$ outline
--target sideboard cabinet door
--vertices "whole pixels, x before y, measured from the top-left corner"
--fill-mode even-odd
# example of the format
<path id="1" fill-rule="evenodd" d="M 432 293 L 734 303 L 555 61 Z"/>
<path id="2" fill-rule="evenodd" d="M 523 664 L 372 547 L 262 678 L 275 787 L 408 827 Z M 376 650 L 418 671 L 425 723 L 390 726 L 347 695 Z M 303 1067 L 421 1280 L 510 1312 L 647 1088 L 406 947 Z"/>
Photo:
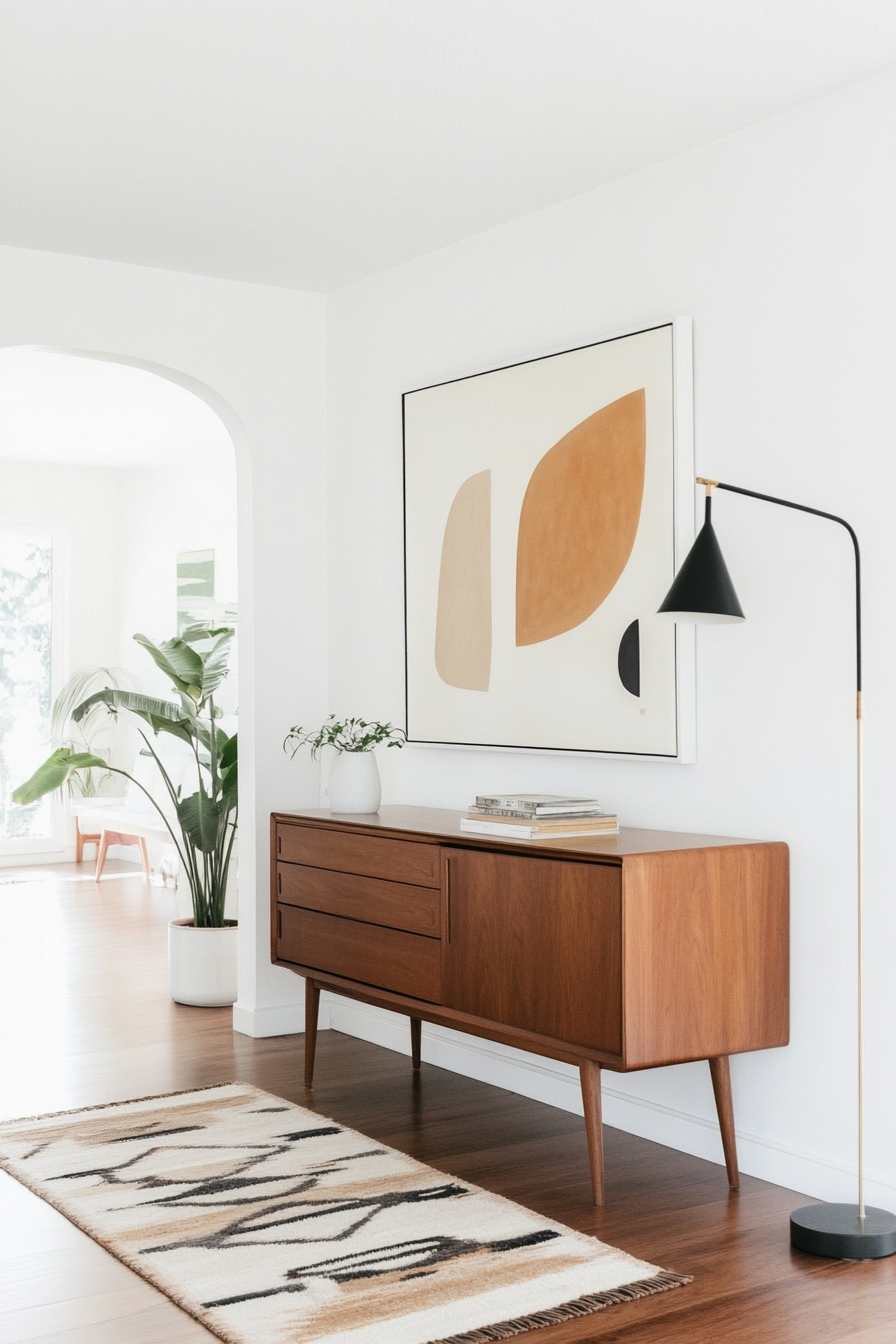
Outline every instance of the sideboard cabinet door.
<path id="1" fill-rule="evenodd" d="M 621 974 L 621 870 L 616 866 L 547 859 L 443 847 L 443 886 L 447 906 L 443 1002 L 448 1006 L 488 1020 L 618 1055 L 622 1050 Z"/>

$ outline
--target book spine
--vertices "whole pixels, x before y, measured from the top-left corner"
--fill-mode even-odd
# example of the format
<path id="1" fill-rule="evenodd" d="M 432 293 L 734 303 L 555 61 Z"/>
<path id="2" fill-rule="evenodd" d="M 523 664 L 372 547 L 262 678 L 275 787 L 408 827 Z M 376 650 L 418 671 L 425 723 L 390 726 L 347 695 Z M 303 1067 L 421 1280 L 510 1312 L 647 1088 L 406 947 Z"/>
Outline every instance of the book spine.
<path id="1" fill-rule="evenodd" d="M 602 819 L 611 815 L 602 810 L 546 811 L 534 813 L 508 807 L 490 806 L 474 804 L 467 810 L 472 814 L 488 817 L 510 817 L 534 823 L 538 821 L 585 821 L 595 819 Z"/>
<path id="2" fill-rule="evenodd" d="M 587 817 L 609 815 L 597 802 L 579 806 L 562 806 L 537 804 L 527 805 L 505 802 L 484 803 L 478 797 L 468 810 L 472 812 L 480 812 L 495 815 L 506 815 L 548 819 L 552 818 L 563 819 L 575 817 L 589 818 Z"/>
<path id="3" fill-rule="evenodd" d="M 476 819 L 460 818 L 460 829 L 471 833 L 475 833 L 532 839 L 536 832 L 533 826 Z"/>
<path id="4" fill-rule="evenodd" d="M 482 796 L 476 796 L 475 806 L 491 811 L 498 809 L 504 810 L 509 809 L 521 815 L 534 816 L 537 804 L 525 803 L 524 801 L 507 798 L 490 798 Z"/>
<path id="5" fill-rule="evenodd" d="M 590 829 L 586 828 L 568 829 L 522 825 L 482 820 L 475 818 L 460 818 L 460 829 L 465 832 L 524 839 L 549 838 L 582 838 L 593 835 L 610 835 L 619 833 L 618 825 Z"/>

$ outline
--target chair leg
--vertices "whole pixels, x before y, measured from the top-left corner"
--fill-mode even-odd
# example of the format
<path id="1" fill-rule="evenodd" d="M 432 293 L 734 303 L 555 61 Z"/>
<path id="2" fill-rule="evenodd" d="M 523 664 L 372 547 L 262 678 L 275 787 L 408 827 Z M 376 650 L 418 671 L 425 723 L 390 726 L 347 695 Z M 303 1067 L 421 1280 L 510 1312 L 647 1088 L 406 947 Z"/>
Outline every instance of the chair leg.
<path id="1" fill-rule="evenodd" d="M 108 832 L 104 830 L 101 835 L 97 853 L 97 860 L 95 876 L 95 881 L 98 882 L 101 878 L 108 850 L 110 843 L 116 842 L 117 836 L 115 832 Z"/>

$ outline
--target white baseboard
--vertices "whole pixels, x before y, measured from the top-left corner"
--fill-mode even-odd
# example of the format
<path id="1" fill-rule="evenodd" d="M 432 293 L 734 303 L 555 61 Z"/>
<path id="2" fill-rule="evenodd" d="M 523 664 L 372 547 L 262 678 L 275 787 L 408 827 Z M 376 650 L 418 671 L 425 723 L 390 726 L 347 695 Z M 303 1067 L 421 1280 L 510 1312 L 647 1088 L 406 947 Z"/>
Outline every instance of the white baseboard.
<path id="1" fill-rule="evenodd" d="M 260 1038 L 303 1033 L 305 1028 L 304 1003 L 254 1007 L 243 1006 L 239 1001 L 233 1006 L 233 1031 L 255 1038 Z M 320 1029 L 327 1029 L 330 1025 L 328 1007 L 322 1003 L 320 1008 L 318 1025 Z"/>
<path id="2" fill-rule="evenodd" d="M 422 1030 L 422 1055 L 426 1062 L 580 1115 L 583 1111 L 577 1068 L 424 1022 Z M 607 1071 L 602 1086 L 603 1121 L 608 1125 L 723 1166 L 723 1156 L 717 1121 L 624 1094 L 606 1080 L 614 1076 Z M 857 1199 L 855 1171 L 814 1155 L 737 1129 L 738 1158 L 741 1172 L 820 1199 L 853 1203 Z M 330 1027 L 403 1054 L 410 1054 L 410 1035 L 406 1017 L 333 995 L 323 994 L 321 1000 L 321 1025 L 326 1011 Z M 888 1209 L 896 1209 L 896 1187 L 870 1173 L 866 1174 L 866 1202 Z"/>

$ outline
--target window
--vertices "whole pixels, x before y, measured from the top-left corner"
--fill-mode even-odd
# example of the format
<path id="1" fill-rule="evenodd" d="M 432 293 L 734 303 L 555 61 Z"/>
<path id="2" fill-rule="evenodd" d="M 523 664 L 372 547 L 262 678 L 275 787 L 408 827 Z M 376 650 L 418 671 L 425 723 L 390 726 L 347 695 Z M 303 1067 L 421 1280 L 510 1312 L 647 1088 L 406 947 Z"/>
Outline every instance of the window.
<path id="1" fill-rule="evenodd" d="M 0 853 L 21 854 L 62 849 L 61 809 L 55 796 L 25 808 L 15 806 L 11 799 L 12 790 L 31 775 L 50 751 L 50 722 L 54 682 L 54 621 L 53 538 L 49 529 L 0 524 Z"/>

